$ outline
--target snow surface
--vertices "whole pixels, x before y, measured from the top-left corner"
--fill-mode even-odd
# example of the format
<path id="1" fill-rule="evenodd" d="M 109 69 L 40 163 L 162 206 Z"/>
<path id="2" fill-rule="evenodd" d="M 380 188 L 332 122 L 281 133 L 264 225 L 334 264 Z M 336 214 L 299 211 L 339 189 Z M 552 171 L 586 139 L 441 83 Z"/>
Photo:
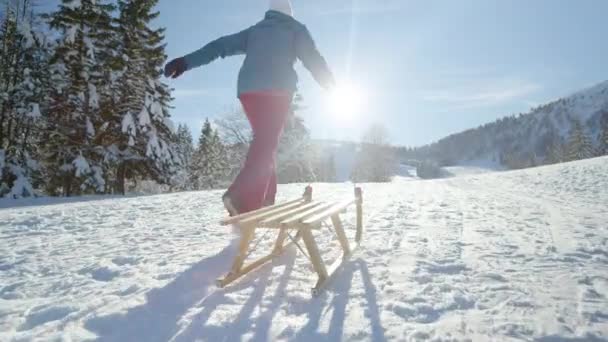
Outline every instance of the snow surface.
<path id="1" fill-rule="evenodd" d="M 315 280 L 305 258 L 294 247 L 280 258 L 225 289 L 214 288 L 214 280 L 228 270 L 238 237 L 216 224 L 223 214 L 219 191 L 185 193 L 145 197 L 84 199 L 74 203 L 44 199 L 9 202 L 17 207 L 0 210 L 0 341 L 52 340 L 149 341 L 300 341 L 469 340 L 608 341 L 608 157 L 520 171 L 471 175 L 430 181 L 399 178 L 390 184 L 365 185 L 365 243 L 321 297 L 312 299 L 309 291 Z M 352 194 L 349 184 L 316 184 L 316 197 L 340 198 Z M 336 256 L 337 244 L 328 233 L 318 236 L 327 262 Z M 302 185 L 281 186 L 282 200 L 301 195 Z M 346 228 L 351 232 L 352 212 L 345 215 Z M 257 250 L 270 247 L 265 239 Z"/>
<path id="2" fill-rule="evenodd" d="M 476 160 L 473 160 L 461 162 L 460 165 L 447 167 L 443 168 L 449 176 L 459 176 L 479 174 L 494 172 L 499 171 L 504 171 L 505 168 L 495 161 L 487 159 L 480 159 Z"/>

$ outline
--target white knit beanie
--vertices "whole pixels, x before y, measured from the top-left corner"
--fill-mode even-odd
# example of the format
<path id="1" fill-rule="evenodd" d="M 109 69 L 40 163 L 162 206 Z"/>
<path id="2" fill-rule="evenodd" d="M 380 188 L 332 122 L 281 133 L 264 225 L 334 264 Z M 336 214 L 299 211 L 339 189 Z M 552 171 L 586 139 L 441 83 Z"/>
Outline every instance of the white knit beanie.
<path id="1" fill-rule="evenodd" d="M 270 7 L 269 5 L 270 10 L 272 10 L 280 12 L 285 14 L 289 16 L 293 16 L 293 11 L 290 0 L 270 0 Z"/>

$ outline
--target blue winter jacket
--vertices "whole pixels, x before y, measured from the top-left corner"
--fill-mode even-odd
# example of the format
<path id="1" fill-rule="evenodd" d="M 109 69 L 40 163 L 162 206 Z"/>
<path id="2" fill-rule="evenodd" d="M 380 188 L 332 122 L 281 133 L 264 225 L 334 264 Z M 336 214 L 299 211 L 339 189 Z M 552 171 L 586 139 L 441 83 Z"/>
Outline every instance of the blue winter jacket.
<path id="1" fill-rule="evenodd" d="M 332 74 L 326 62 L 317 49 L 309 31 L 305 26 L 293 18 L 280 12 L 271 10 L 267 12 L 263 20 L 250 28 L 235 34 L 219 38 L 185 57 L 188 70 L 210 63 L 219 57 L 224 58 L 228 56 L 245 54 L 246 58 L 239 74 L 238 87 L 238 95 L 249 92 L 270 91 L 287 91 L 293 93 L 297 90 L 298 78 L 293 66 L 298 58 L 312 74 L 315 79 L 321 86 L 328 88 L 334 82 Z"/>

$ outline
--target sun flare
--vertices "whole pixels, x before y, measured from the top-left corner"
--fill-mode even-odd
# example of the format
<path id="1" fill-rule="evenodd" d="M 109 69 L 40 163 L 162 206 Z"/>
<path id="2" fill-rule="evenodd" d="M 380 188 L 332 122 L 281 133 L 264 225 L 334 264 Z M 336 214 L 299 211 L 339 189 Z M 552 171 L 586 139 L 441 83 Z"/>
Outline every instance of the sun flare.
<path id="1" fill-rule="evenodd" d="M 339 84 L 331 90 L 328 96 L 328 108 L 333 116 L 341 120 L 352 120 L 358 116 L 362 111 L 367 101 L 366 93 L 361 88 L 354 84 Z"/>

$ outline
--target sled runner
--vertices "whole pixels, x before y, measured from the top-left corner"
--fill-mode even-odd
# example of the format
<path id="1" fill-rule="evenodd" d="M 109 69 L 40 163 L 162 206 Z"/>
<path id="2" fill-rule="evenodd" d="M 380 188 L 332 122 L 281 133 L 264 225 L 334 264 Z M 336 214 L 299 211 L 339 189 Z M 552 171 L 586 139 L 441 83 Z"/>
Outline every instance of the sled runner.
<path id="1" fill-rule="evenodd" d="M 276 257 L 291 245 L 296 245 L 308 258 L 318 276 L 318 280 L 312 291 L 313 296 L 317 296 L 348 259 L 361 242 L 362 238 L 362 192 L 361 188 L 356 188 L 354 198 L 338 202 L 332 202 L 312 201 L 312 188 L 308 186 L 302 198 L 260 209 L 256 211 L 225 219 L 220 223 L 225 226 L 236 225 L 241 229 L 242 234 L 238 253 L 228 274 L 217 282 L 217 287 L 224 287 Z M 341 257 L 335 263 L 328 267 L 324 263 L 313 233 L 318 232 L 326 220 L 330 220 L 343 252 Z M 257 230 L 277 230 L 277 238 L 271 253 L 245 266 L 245 261 L 250 252 L 250 246 Z M 356 209 L 356 227 L 355 244 L 351 246 L 345 233 L 340 215 L 353 205 Z M 300 245 L 298 241 L 303 241 L 305 248 Z M 289 238 L 289 243 L 285 244 Z"/>

